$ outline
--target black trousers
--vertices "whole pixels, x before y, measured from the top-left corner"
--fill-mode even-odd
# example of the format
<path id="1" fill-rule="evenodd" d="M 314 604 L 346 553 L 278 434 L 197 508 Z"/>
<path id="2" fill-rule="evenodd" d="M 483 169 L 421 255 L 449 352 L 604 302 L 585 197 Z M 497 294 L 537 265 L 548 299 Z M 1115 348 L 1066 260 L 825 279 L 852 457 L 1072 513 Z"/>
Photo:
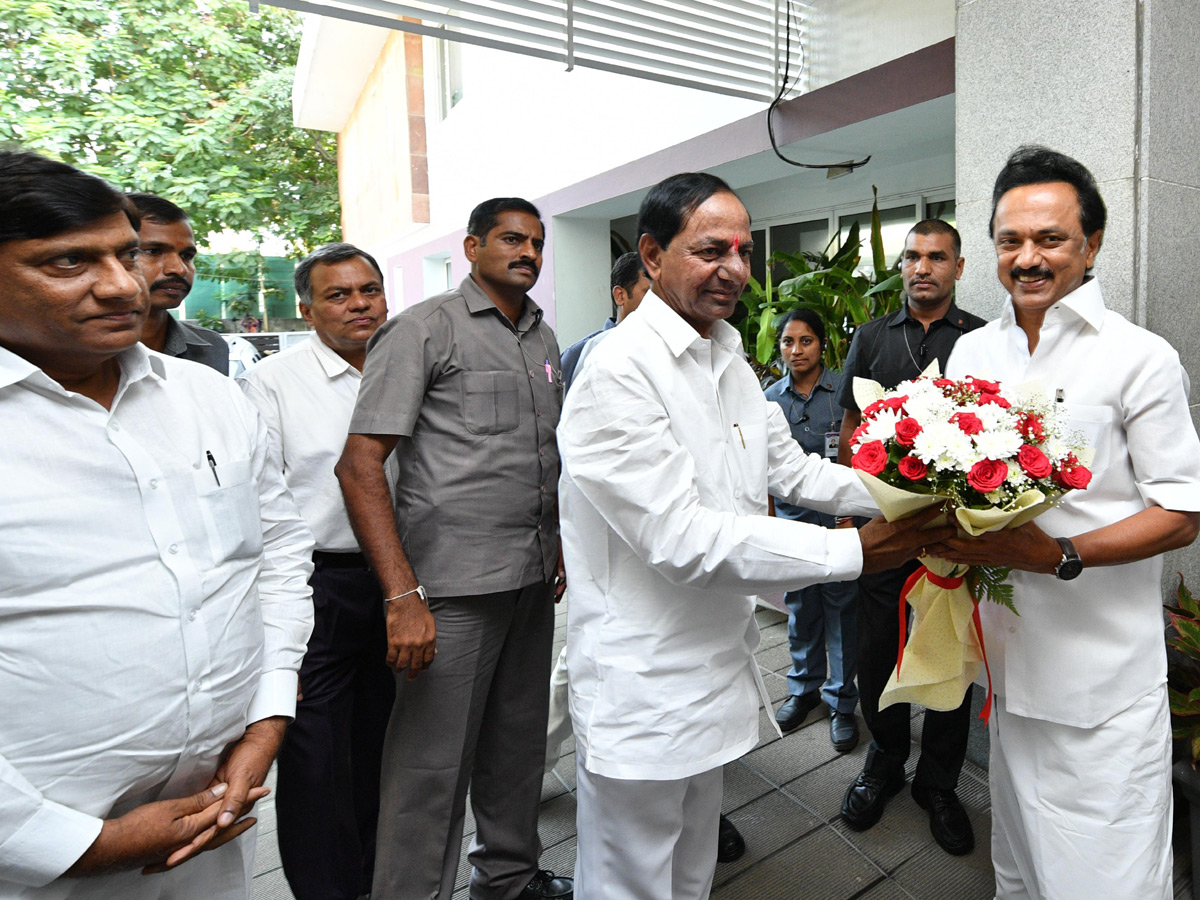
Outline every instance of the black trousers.
<path id="1" fill-rule="evenodd" d="M 315 625 L 300 672 L 301 699 L 278 756 L 277 791 L 278 835 L 282 867 L 296 900 L 353 900 L 370 890 L 373 877 L 382 745 L 394 697 L 394 677 L 387 665 L 384 607 L 379 585 L 360 554 L 316 554 L 312 579 Z"/>
<path id="2" fill-rule="evenodd" d="M 919 565 L 912 561 L 897 569 L 861 576 L 858 580 L 858 678 L 861 710 L 873 739 L 868 751 L 864 770 L 888 779 L 902 777 L 911 746 L 910 725 L 911 713 L 909 704 L 895 704 L 881 711 L 878 706 L 880 697 L 895 666 L 899 636 L 898 602 L 900 592 L 906 579 Z M 920 756 L 912 783 L 923 787 L 950 790 L 955 789 L 965 755 L 969 729 L 972 685 L 958 709 L 946 712 L 927 710 L 924 716 Z"/>

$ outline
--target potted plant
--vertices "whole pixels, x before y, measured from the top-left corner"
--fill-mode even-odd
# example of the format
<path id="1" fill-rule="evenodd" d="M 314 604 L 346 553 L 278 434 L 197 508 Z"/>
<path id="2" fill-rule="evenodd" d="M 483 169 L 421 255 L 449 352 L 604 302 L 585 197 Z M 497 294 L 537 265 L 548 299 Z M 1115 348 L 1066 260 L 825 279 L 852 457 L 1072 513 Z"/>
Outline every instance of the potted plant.
<path id="1" fill-rule="evenodd" d="M 1176 605 L 1165 607 L 1170 623 L 1167 629 L 1168 661 L 1168 690 L 1175 746 L 1172 773 L 1174 783 L 1190 808 L 1191 843 L 1193 872 L 1193 897 L 1200 900 L 1200 879 L 1196 878 L 1195 864 L 1200 860 L 1200 772 L 1196 771 L 1200 763 L 1200 605 L 1188 589 L 1181 573 L 1176 594 Z"/>

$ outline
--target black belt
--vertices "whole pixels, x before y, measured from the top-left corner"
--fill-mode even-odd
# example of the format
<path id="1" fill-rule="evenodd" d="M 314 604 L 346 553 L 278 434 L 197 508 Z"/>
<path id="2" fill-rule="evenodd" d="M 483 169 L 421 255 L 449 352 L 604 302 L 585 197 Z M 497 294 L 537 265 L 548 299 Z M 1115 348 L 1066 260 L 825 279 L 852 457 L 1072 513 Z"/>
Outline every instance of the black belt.
<path id="1" fill-rule="evenodd" d="M 314 565 L 323 568 L 357 568 L 366 569 L 370 566 L 365 556 L 360 552 L 330 552 L 318 550 L 314 550 L 312 556 Z"/>

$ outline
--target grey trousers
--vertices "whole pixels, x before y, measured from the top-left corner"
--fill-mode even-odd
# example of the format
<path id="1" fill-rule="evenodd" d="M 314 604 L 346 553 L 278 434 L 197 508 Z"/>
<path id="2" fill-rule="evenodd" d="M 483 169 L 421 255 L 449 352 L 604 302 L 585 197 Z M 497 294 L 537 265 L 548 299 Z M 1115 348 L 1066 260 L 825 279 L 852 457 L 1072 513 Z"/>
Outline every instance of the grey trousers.
<path id="1" fill-rule="evenodd" d="M 537 872 L 541 846 L 537 830 L 545 750 L 553 626 L 553 588 L 539 582 L 517 590 L 478 596 L 429 598 L 436 625 L 438 654 L 433 665 L 409 683 L 405 672 L 396 677 L 396 697 L 384 745 L 376 862 L 372 896 L 376 900 L 452 900 L 461 848 L 468 786 L 477 828 L 467 855 L 473 868 L 470 891 L 471 900 L 513 900 Z"/>

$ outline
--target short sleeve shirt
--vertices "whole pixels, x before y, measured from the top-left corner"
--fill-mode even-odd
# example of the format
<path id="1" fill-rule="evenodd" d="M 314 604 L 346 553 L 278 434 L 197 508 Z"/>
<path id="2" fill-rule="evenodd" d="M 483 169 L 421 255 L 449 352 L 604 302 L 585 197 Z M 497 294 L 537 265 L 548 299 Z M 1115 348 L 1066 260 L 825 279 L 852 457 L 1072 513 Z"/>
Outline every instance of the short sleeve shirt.
<path id="1" fill-rule="evenodd" d="M 166 355 L 206 365 L 225 375 L 229 375 L 229 346 L 221 335 L 212 330 L 169 318 L 167 324 L 166 338 L 162 352 Z"/>
<path id="2" fill-rule="evenodd" d="M 829 436 L 839 433 L 844 411 L 835 398 L 842 379 L 842 374 L 826 368 L 808 396 L 804 397 L 793 389 L 790 373 L 764 390 L 766 398 L 778 404 L 786 417 L 793 437 L 806 453 L 828 458 Z M 835 523 L 835 516 L 790 504 L 776 498 L 775 507 L 777 516 L 832 528 Z M 836 444 L 833 444 L 833 458 L 836 458 Z"/>
<path id="3" fill-rule="evenodd" d="M 557 561 L 557 487 L 559 460 L 555 436 L 562 395 L 558 345 L 538 306 L 528 297 L 515 327 L 469 276 L 454 290 L 419 303 L 385 323 L 372 338 L 349 432 L 401 436 L 395 452 L 399 470 L 395 493 L 397 525 L 405 551 L 421 584 L 434 596 L 472 595 L 505 591 L 552 579 Z"/>
<path id="4" fill-rule="evenodd" d="M 847 410 L 859 411 L 853 395 L 853 381 L 855 377 L 870 378 L 889 390 L 903 381 L 917 377 L 936 359 L 943 373 L 958 337 L 986 324 L 981 317 L 962 311 L 953 302 L 943 318 L 932 322 L 926 332 L 920 321 L 910 316 L 907 302 L 900 310 L 864 324 L 855 332 L 842 372 L 843 379 L 837 394 L 837 402 Z"/>

